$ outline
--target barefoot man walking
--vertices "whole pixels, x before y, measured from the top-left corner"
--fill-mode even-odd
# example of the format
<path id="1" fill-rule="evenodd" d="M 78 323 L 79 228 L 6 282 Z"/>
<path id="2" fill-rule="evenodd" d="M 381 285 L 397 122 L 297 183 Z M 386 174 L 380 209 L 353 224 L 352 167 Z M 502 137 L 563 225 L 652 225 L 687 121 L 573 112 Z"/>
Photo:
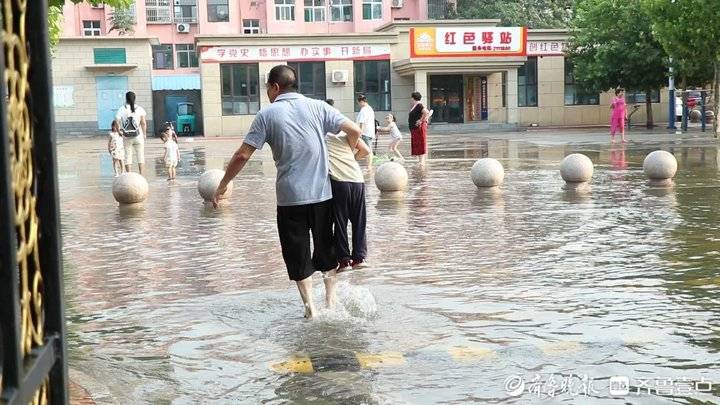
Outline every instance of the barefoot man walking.
<path id="1" fill-rule="evenodd" d="M 268 74 L 267 94 L 272 104 L 262 109 L 256 116 L 241 146 L 234 154 L 216 191 L 213 204 L 217 206 L 219 196 L 225 193 L 228 183 L 239 173 L 255 151 L 262 148 L 265 143 L 270 145 L 277 170 L 276 186 L 277 208 L 277 223 L 283 258 L 287 268 L 289 278 L 297 282 L 307 318 L 311 318 L 317 313 L 312 298 L 312 274 L 316 271 L 323 272 L 327 306 L 333 306 L 337 260 L 333 245 L 332 228 L 333 219 L 328 157 L 324 134 L 345 131 L 349 144 L 357 144 L 361 134 L 359 127 L 325 102 L 307 98 L 297 92 L 297 73 L 288 65 L 277 65 Z M 310 252 L 310 237 L 312 233 L 314 252 Z"/>

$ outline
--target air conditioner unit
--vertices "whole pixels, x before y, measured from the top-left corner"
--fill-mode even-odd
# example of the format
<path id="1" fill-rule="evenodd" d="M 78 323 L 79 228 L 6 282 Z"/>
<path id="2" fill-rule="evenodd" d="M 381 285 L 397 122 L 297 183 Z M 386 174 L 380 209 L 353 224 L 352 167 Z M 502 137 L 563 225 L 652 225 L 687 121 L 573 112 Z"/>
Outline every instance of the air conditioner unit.
<path id="1" fill-rule="evenodd" d="M 190 29 L 190 24 L 184 23 L 180 23 L 176 25 L 176 29 L 178 33 L 189 33 Z"/>
<path id="2" fill-rule="evenodd" d="M 402 8 L 404 0 L 392 0 L 391 4 L 391 8 Z"/>
<path id="3" fill-rule="evenodd" d="M 332 72 L 331 79 L 333 83 L 344 83 L 348 81 L 349 74 L 348 70 L 333 70 Z"/>

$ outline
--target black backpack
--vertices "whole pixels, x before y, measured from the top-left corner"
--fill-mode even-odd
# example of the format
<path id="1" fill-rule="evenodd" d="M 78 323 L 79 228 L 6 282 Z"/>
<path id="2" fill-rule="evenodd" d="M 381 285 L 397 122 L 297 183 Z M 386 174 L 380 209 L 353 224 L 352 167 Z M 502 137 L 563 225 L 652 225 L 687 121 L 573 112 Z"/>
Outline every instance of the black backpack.
<path id="1" fill-rule="evenodd" d="M 121 126 L 122 126 L 123 135 L 127 137 L 136 137 L 139 133 L 139 126 L 134 117 L 128 114 L 126 118 L 122 120 Z"/>

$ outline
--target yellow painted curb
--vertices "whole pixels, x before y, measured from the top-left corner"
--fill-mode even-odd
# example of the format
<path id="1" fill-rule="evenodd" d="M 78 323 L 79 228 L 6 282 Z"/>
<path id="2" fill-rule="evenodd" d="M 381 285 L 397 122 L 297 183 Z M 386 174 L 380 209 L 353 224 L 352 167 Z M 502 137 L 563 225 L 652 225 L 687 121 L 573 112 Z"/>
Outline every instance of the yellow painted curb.
<path id="1" fill-rule="evenodd" d="M 543 353 L 550 355 L 554 355 L 578 352 L 584 350 L 585 347 L 580 343 L 575 341 L 564 341 L 560 342 L 554 342 L 544 343 L 538 346 Z"/>
<path id="2" fill-rule="evenodd" d="M 390 366 L 396 366 L 405 364 L 405 360 L 402 353 L 398 352 L 381 352 L 383 353 L 371 354 L 356 353 L 355 355 L 359 363 L 361 368 L 376 368 Z"/>
<path id="3" fill-rule="evenodd" d="M 475 346 L 469 347 L 454 347 L 447 350 L 455 361 L 471 361 L 480 358 L 484 358 L 493 357 L 496 355 L 494 351 L 485 347 Z"/>
<path id="4" fill-rule="evenodd" d="M 314 369 L 310 358 L 308 357 L 297 356 L 283 362 L 273 364 L 269 367 L 275 372 L 280 373 L 297 373 L 310 374 L 314 372 Z"/>

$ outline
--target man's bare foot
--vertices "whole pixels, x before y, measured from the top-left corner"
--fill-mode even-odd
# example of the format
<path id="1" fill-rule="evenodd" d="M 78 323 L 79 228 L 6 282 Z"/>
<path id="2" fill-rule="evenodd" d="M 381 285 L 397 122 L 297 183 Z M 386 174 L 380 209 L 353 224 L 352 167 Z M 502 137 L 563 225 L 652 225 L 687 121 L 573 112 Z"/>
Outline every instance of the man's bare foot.
<path id="1" fill-rule="evenodd" d="M 315 316 L 316 311 L 312 305 L 305 304 L 305 308 L 304 317 L 309 320 L 313 319 Z"/>

